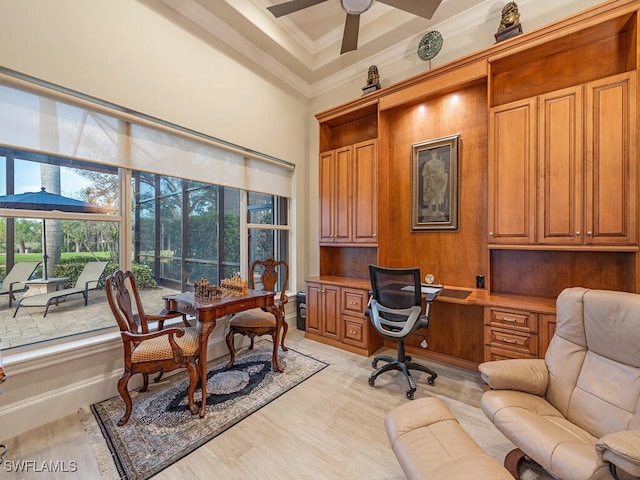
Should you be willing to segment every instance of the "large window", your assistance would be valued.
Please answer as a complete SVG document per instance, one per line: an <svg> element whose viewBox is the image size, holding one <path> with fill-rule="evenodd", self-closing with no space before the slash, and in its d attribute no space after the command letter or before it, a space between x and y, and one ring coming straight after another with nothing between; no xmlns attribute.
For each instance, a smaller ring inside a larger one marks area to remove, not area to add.
<svg viewBox="0 0 640 480"><path fill-rule="evenodd" d="M212 284L238 273L245 277L253 259L270 257L289 262L290 227L289 214L293 165L207 136L141 117L139 123L128 113L101 103L93 109L90 102L54 89L34 85L29 88L0 73L0 198L39 190L97 207L89 211L67 211L63 207L39 208L0 205L0 282L17 262L32 261L41 262L31 279L46 277L60 280L51 284L61 288L72 285L85 262L93 260L110 261L103 278L117 268L133 269L147 311L161 311L165 294L191 289L193 282L205 276ZM14 308L8 308L8 295L0 295L0 338L3 349L64 337L117 328L102 289L91 294L86 307L80 294L52 306L44 318L44 308L23 307L14 318L15 302L33 291L26 283L13 302Z"/></svg>
<svg viewBox="0 0 640 480"><path fill-rule="evenodd" d="M256 260L270 258L289 261L289 252L288 199L283 197L247 192L247 222L248 244L248 258L249 264ZM279 282L286 278L282 270L279 274Z"/></svg>
<svg viewBox="0 0 640 480"><path fill-rule="evenodd" d="M133 250L134 260L152 268L160 284L183 290L190 288L194 282L204 277L214 284L241 271L240 256L240 206L241 190L157 175L135 172L133 176L134 206Z"/></svg>
<svg viewBox="0 0 640 480"><path fill-rule="evenodd" d="M55 276L64 268L57 266L70 260L74 253L88 258L92 256L117 262L119 227L117 213L119 201L118 192L118 169L31 152L0 148L0 207L7 209L8 215L0 218L0 273L8 271L17 261L42 261L37 273L43 276ZM92 215L97 212L113 216L113 221L102 215ZM33 196L26 192L37 194Z"/></svg>

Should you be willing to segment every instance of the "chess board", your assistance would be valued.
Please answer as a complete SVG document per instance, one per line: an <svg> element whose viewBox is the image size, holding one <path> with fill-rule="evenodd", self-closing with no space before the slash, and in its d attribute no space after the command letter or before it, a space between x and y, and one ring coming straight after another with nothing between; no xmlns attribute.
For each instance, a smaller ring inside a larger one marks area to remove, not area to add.
<svg viewBox="0 0 640 480"><path fill-rule="evenodd" d="M239 296L246 295L247 292L244 292L240 290L229 289L225 288L221 288L219 289L220 293L220 298L227 298Z"/></svg>

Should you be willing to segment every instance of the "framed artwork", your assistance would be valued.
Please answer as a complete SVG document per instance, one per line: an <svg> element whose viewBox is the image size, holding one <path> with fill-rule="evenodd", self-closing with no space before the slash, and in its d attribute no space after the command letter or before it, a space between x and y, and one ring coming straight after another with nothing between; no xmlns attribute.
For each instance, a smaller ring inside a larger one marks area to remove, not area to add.
<svg viewBox="0 0 640 480"><path fill-rule="evenodd" d="M459 150L460 134L424 141L412 145L411 227L411 231L458 231L458 212Z"/></svg>

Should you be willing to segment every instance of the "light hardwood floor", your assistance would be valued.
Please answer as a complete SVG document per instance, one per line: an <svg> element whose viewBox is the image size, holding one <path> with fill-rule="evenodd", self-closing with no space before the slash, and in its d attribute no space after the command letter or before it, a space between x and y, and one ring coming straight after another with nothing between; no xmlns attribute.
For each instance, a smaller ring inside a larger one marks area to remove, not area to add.
<svg viewBox="0 0 640 480"><path fill-rule="evenodd" d="M373 479L400 480L404 477L388 443L383 422L385 414L395 406L408 401L405 396L406 382L400 372L384 374L378 378L375 388L369 387L367 379L371 369L371 359L346 352L305 339L304 333L293 328L288 331L287 346L328 362L330 366L291 390L157 475L153 479L261 479L266 478L293 479ZM76 413L8 440L9 451L0 467L0 478L9 480L28 479L100 479L98 465L79 417ZM435 368L439 375L434 386L427 385L427 374L415 373L418 387L416 399L434 392L478 407L483 385L477 373L425 360L418 360ZM7 462L32 461L40 466L44 462L76 462L78 471L57 474L7 472Z"/></svg>

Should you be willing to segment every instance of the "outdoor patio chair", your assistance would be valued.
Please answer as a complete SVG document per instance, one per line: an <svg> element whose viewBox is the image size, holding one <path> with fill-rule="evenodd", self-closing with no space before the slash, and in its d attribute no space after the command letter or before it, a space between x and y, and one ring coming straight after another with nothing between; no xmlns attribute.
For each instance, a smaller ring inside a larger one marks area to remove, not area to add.
<svg viewBox="0 0 640 480"><path fill-rule="evenodd" d="M26 282L42 262L36 261L32 262L16 262L2 281L0 288L0 295L4 294L8 294L9 298L9 307L12 307L13 300L16 300L15 293L23 291L26 289Z"/></svg>
<svg viewBox="0 0 640 480"><path fill-rule="evenodd" d="M15 317L20 307L46 307L43 317L46 317L50 304L57 304L59 300L68 296L79 293L83 295L85 306L88 304L88 294L90 290L94 290L98 287L100 279L108 263L107 261L93 261L86 264L73 287L46 293L22 297L18 303L15 311L12 317Z"/></svg>

